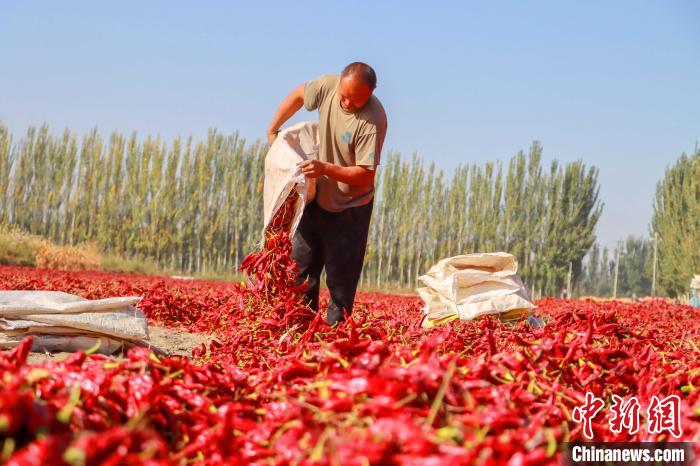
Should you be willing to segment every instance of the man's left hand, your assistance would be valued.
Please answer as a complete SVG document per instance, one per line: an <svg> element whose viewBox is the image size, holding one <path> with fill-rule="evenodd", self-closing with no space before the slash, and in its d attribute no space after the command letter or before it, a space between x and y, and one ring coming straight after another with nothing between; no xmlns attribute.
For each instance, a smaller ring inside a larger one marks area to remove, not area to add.
<svg viewBox="0 0 700 466"><path fill-rule="evenodd" d="M297 164L301 169L302 173L309 178L316 178L324 174L325 170L326 163L318 160L306 160Z"/></svg>

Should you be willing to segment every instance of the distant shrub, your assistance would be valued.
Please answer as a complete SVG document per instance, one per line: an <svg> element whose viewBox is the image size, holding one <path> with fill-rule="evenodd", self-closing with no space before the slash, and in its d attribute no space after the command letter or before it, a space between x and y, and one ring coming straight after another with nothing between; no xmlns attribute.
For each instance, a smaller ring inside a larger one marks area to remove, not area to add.
<svg viewBox="0 0 700 466"><path fill-rule="evenodd" d="M101 256L97 248L93 245L75 246L57 246L45 241L39 247L36 253L36 266L42 268L73 270L101 270Z"/></svg>
<svg viewBox="0 0 700 466"><path fill-rule="evenodd" d="M0 225L0 264L5 265L15 265L34 266L37 252L44 241L41 237L26 233L17 227L12 226Z"/></svg>

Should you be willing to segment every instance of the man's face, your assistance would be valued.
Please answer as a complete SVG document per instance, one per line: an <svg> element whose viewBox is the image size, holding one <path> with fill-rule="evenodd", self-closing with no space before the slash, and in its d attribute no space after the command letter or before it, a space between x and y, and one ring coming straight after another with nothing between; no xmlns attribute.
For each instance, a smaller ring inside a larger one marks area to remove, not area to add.
<svg viewBox="0 0 700 466"><path fill-rule="evenodd" d="M350 75L340 80L338 91L341 106L345 111L352 112L357 111L365 105L372 93L370 87L360 80Z"/></svg>

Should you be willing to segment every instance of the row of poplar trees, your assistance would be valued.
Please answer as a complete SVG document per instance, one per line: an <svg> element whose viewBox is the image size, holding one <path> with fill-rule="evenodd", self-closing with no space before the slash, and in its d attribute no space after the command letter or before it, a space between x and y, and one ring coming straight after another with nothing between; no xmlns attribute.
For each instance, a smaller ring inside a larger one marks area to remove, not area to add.
<svg viewBox="0 0 700 466"><path fill-rule="evenodd" d="M404 160L396 154L390 155L383 168L375 217L371 226L371 238L363 279L381 287L385 281L411 285L416 277L442 258L464 253L506 251L515 255L519 261L519 273L534 295L560 295L566 284L570 263L574 280L580 273L583 259L595 239L594 230L602 209L598 196L597 168L588 168L580 161L562 165L555 161L545 168L542 163L542 146L535 141L527 153L520 152L508 161L504 169L501 162L459 166L449 179L432 164L426 170L419 158Z"/></svg>
<svg viewBox="0 0 700 466"><path fill-rule="evenodd" d="M691 155L681 154L678 160L667 168L663 178L658 182L653 203L653 215L651 220L649 237L630 237L618 243L613 249L601 248L598 244L594 244L584 262L584 270L577 290L580 295L611 296L614 292L613 285L617 260L617 296L648 296L652 294L673 297L679 297L688 294L690 282L694 275L700 274L700 151L697 147Z"/></svg>
<svg viewBox="0 0 700 466"><path fill-rule="evenodd" d="M248 144L236 134L228 137L211 130L206 140L196 143L191 139L176 138L169 146L158 138L148 137L140 142L135 133L128 137L114 132L107 142L94 130L79 141L75 134L67 130L60 136L51 135L46 125L38 129L33 127L14 145L6 127L0 125L0 223L17 225L28 232L46 237L60 244L96 243L106 252L129 258L151 258L165 268L194 272L223 271L236 266L259 238L262 222L261 216L262 162L267 147L259 143Z"/></svg>
<svg viewBox="0 0 700 466"><path fill-rule="evenodd" d="M697 145L692 155L683 154L676 162L666 170L664 178L658 183L653 206L654 210L651 225L652 233L658 237L658 282L661 290L671 297L687 294L689 288L689 284L694 274L700 274L700 150Z"/></svg>
<svg viewBox="0 0 700 466"><path fill-rule="evenodd" d="M268 146L211 130L203 141L179 138L167 143L158 138L114 133L105 141L96 129L81 138L67 129L60 135L51 134L47 126L29 128L25 135L15 142L6 127L0 123L0 223L16 225L33 234L42 235L59 244L97 243L105 252L129 258L150 258L165 268L191 273L229 272L237 266L245 255L258 247L262 225L263 161ZM579 162L543 164L541 145L535 141L526 153L521 151L505 163L460 166L449 176L415 156L408 158L389 152L378 172L374 210L362 281L366 286L415 286L418 277L442 257L473 252L509 251L519 259L521 276L535 295L559 295L565 287L571 263L573 279L581 275L583 259L595 240L594 231L601 212L597 169Z"/></svg>
<svg viewBox="0 0 700 466"><path fill-rule="evenodd" d="M649 296L656 290L652 290L653 266L653 239L641 237L630 236L620 242L613 248L602 247L597 243L593 245L585 260L582 275L574 291L574 296L623 297L638 297ZM620 260L617 269L617 283L615 283L616 260Z"/></svg>

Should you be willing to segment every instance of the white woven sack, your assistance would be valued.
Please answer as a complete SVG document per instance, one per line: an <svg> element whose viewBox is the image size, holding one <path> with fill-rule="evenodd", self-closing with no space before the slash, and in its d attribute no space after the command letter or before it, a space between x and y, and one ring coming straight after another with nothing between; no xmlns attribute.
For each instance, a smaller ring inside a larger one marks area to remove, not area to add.
<svg viewBox="0 0 700 466"><path fill-rule="evenodd" d="M517 260L513 255L502 252L495 253L477 253L446 258L431 267L427 273L418 279L426 285L417 291L425 303L424 311L428 319L437 320L456 315L462 320L471 320L484 315L504 313L516 309L525 309L534 307L522 282L517 275Z"/></svg>
<svg viewBox="0 0 700 466"><path fill-rule="evenodd" d="M295 190L298 194L295 206L294 215L290 231L290 237L294 234L303 212L303 207L314 198L316 190L316 180L307 178L303 174L297 164L305 160L318 158L318 122L300 122L280 132L271 147L265 159L265 173L263 194L264 212L264 231L275 214L287 198L291 190Z"/></svg>
<svg viewBox="0 0 700 466"><path fill-rule="evenodd" d="M93 332L125 339L137 340L148 339L147 319L141 310L129 305L139 303L141 297L123 297L92 300L62 292L41 290L29 291L9 290L11 291L0 291L0 329L18 329L30 326L25 322L31 322L61 327L69 327L84 332ZM16 323L17 319L25 323Z"/></svg>

